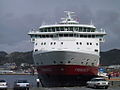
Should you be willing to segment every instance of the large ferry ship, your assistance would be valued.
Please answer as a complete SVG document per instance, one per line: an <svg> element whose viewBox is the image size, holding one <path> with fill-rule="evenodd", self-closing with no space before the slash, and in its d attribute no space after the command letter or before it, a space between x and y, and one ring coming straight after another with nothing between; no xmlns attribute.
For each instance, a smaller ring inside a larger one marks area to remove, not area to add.
<svg viewBox="0 0 120 90"><path fill-rule="evenodd" d="M61 21L59 23L50 25L41 25L38 30L33 30L28 33L31 37L31 42L33 42L34 46L33 55L34 61L38 72L38 76L40 80L43 87L47 87L66 86L76 86L80 85L85 84L85 82L93 77L97 76L98 72L99 61L100 55L99 56L100 50L100 43L103 42L104 42L104 38L103 38L106 33L104 30L98 30L92 23L88 25L86 24L81 24L71 16L75 13L73 12L65 11L66 15L66 17L61 19Z"/></svg>

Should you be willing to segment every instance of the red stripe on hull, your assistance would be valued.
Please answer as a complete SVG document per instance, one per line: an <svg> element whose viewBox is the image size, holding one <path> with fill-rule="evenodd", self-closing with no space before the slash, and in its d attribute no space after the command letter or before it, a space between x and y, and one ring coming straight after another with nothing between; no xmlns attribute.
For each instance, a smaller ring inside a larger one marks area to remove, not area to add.
<svg viewBox="0 0 120 90"><path fill-rule="evenodd" d="M98 71L98 67L90 66L75 65L47 65L45 66L37 66L38 73L41 74L58 75L97 75Z"/></svg>

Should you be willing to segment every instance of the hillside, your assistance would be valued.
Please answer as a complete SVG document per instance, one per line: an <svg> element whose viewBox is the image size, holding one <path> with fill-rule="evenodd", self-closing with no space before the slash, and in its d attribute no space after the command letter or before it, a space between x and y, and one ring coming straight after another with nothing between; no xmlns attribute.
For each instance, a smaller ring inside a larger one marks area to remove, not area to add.
<svg viewBox="0 0 120 90"><path fill-rule="evenodd" d="M33 64L33 62L32 51L28 52L15 52L8 54L6 52L2 51L0 51L0 63L1 65L5 63L9 63L14 62L18 65L20 65L22 63L26 63ZM105 52L101 52L101 53L100 56L101 54L100 63L102 65L109 65L120 64L120 50L116 49L112 49L114 50L110 50Z"/></svg>
<svg viewBox="0 0 120 90"><path fill-rule="evenodd" d="M13 52L13 53L7 54L7 53L6 54L3 54L3 52L0 52L0 64L2 65L2 64L4 64L4 63L12 63L12 62L15 62L17 65L20 65L21 63L29 63L29 64L33 64L33 57L32 57L32 51L29 52ZM5 53L5 52L4 52ZM1 57L2 57L2 58Z"/></svg>
<svg viewBox="0 0 120 90"><path fill-rule="evenodd" d="M101 52L100 56L101 54L100 63L103 65L115 65L116 63L116 65L120 64L120 50L116 49L112 49L114 50L110 50L105 52Z"/></svg>

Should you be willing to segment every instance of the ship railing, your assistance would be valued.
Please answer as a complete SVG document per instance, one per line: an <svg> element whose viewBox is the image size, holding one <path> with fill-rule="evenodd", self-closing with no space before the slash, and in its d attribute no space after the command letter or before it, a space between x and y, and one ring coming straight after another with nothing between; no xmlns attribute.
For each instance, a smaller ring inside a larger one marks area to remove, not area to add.
<svg viewBox="0 0 120 90"><path fill-rule="evenodd" d="M57 33L62 32L68 32L81 33L79 32L84 33L106 33L105 30L97 30L93 32L89 32L81 31L74 31L76 30L72 31L68 31L66 30L62 31L58 31L45 32L37 30L33 30L29 31L29 34L32 34L36 33L34 34L45 33L54 33L52 32L56 33L57 32Z"/></svg>

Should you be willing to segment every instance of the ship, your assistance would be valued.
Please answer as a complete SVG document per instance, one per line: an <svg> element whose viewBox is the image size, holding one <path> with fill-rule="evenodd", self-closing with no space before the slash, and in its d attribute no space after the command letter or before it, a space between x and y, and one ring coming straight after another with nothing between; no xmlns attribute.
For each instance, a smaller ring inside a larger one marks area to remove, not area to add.
<svg viewBox="0 0 120 90"><path fill-rule="evenodd" d="M43 24L37 29L29 31L28 36L29 34L31 38L31 42L32 42L34 46L33 51L33 56L36 68L37 68L38 76L41 82L41 85L44 87L55 87L74 86L79 86L85 84L86 82L87 81L94 77L98 76L98 71L100 55L100 43L105 41L104 37L106 34L105 30L101 29L97 29L93 24L94 23L86 24L80 24L78 20L74 18L74 12L67 11L63 11L65 12L65 18L61 18L61 20L59 23L51 24Z"/></svg>

